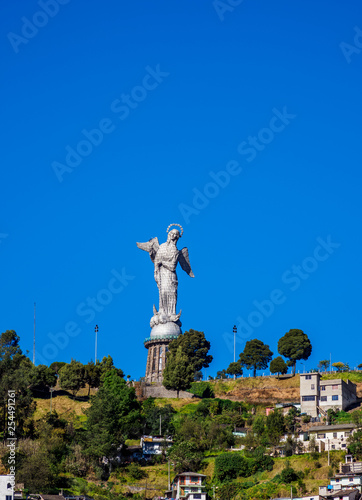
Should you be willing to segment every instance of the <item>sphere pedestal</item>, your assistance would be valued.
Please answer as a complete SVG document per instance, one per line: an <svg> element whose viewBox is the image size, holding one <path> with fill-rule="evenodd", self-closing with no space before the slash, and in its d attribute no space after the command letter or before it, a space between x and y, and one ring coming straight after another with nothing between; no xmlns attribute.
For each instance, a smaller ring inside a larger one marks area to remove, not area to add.
<svg viewBox="0 0 362 500"><path fill-rule="evenodd" d="M154 383L162 383L162 375L166 362L166 355L168 351L168 346L172 340L178 337L182 332L180 327L178 324L171 322L156 325L152 328L150 337L145 339L144 344L148 351L145 380L147 384Z"/></svg>

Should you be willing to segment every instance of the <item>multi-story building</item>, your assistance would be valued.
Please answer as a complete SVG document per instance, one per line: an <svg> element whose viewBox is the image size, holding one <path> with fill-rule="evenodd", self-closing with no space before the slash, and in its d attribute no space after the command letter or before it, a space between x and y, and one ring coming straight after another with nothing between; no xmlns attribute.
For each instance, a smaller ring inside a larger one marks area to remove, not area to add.
<svg viewBox="0 0 362 500"><path fill-rule="evenodd" d="M0 500L13 500L14 498L14 492L13 485L11 480L11 476L7 475L0 475Z"/></svg>
<svg viewBox="0 0 362 500"><path fill-rule="evenodd" d="M316 445L318 446L319 452L331 450L346 450L348 437L355 431L356 427L353 423L346 424L324 425L312 427L309 430L309 438L315 438Z"/></svg>
<svg viewBox="0 0 362 500"><path fill-rule="evenodd" d="M345 455L345 463L340 463L339 473L332 477L328 486L321 486L319 489L319 494L325 498L330 499L336 498L337 499L352 499L356 500L361 498L362 484L362 462L353 462L353 457L350 455Z"/></svg>
<svg viewBox="0 0 362 500"><path fill-rule="evenodd" d="M176 475L172 483L171 490L166 492L165 498L180 500L207 500L207 493L205 492L205 488L202 483L206 476L204 475L192 472L187 472Z"/></svg>
<svg viewBox="0 0 362 500"><path fill-rule="evenodd" d="M330 380L321 380L321 374L317 373L300 374L300 388L301 412L309 415L313 417L324 416L328 409L345 410L357 401L356 390L356 385L349 380L336 379Z"/></svg>

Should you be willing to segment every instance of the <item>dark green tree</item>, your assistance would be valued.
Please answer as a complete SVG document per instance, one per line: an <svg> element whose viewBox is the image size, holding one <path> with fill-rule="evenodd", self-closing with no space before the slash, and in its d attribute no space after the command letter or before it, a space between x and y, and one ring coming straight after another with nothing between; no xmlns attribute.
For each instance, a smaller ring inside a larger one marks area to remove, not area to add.
<svg viewBox="0 0 362 500"><path fill-rule="evenodd" d="M174 469L177 474L188 471L197 471L200 467L202 460L203 456L201 452L197 451L194 446L190 442L183 441L173 445L167 454L168 458L172 461L174 465Z"/></svg>
<svg viewBox="0 0 362 500"><path fill-rule="evenodd" d="M224 368L223 370L217 371L216 375L216 379L227 379L228 377L227 371Z"/></svg>
<svg viewBox="0 0 362 500"><path fill-rule="evenodd" d="M229 481L238 477L246 477L250 475L250 470L249 461L245 457L238 453L224 453L216 457L215 462L215 477L222 482Z"/></svg>
<svg viewBox="0 0 362 500"><path fill-rule="evenodd" d="M303 359L304 360L308 359L312 351L312 346L308 337L302 330L296 329L292 329L279 339L278 344L278 352L289 360L288 365L293 367L293 375L295 375L296 365L296 361Z"/></svg>
<svg viewBox="0 0 362 500"><path fill-rule="evenodd" d="M7 428L8 402L8 390L15 392L16 406L15 416L16 428L16 433L18 437L24 436L29 431L31 424L31 417L35 409L35 404L33 400L33 396L30 390L31 383L34 366L26 356L22 354L19 344L20 338L14 330L8 330L0 335L0 432L4 432Z"/></svg>
<svg viewBox="0 0 362 500"><path fill-rule="evenodd" d="M187 357L194 371L194 373L199 371L203 368L207 368L214 358L208 354L210 347L210 342L206 340L204 333L191 329L190 330L179 336L170 343L169 350L171 354L175 355L179 347L181 347L183 352Z"/></svg>
<svg viewBox="0 0 362 500"><path fill-rule="evenodd" d="M58 377L59 371L63 366L67 364L66 362L60 361L55 361L50 364L49 368L51 368L56 374Z"/></svg>
<svg viewBox="0 0 362 500"><path fill-rule="evenodd" d="M143 430L144 434L147 434L155 436L162 435L160 436L169 436L174 434L174 426L172 420L175 413L176 413L172 406L168 404L163 407L159 407L155 405L153 398L149 398L143 402L144 425ZM161 435L160 433L160 426L161 428Z"/></svg>
<svg viewBox="0 0 362 500"><path fill-rule="evenodd" d="M100 386L101 382L101 368L99 363L95 364L92 360L91 362L84 366L85 370L85 381L87 385L88 383L88 395L89 397L91 387L92 388L97 388Z"/></svg>
<svg viewBox="0 0 362 500"><path fill-rule="evenodd" d="M272 357L273 353L268 346L261 341L257 339L252 339L254 340L247 341L244 350L240 355L240 363L248 369L253 369L253 376L256 377L256 369L266 369Z"/></svg>
<svg viewBox="0 0 362 500"><path fill-rule="evenodd" d="M72 359L70 364L64 365L59 371L59 380L61 388L65 390L70 391L73 395L74 398L80 389L85 387L86 382L85 375L85 369L83 364L78 361Z"/></svg>
<svg viewBox="0 0 362 500"><path fill-rule="evenodd" d="M91 406L86 411L87 418L86 429L86 438L84 446L86 455L94 459L98 459L103 456L112 457L116 452L118 447L124 443L125 439L132 438L139 435L141 420L140 405L137 400L134 389L127 386L126 381L118 375L117 370L110 370L105 377L103 385L100 387L95 396L91 396Z"/></svg>
<svg viewBox="0 0 362 500"><path fill-rule="evenodd" d="M240 362L231 362L229 366L226 371L227 374L237 377L242 375L243 374L243 370L241 365Z"/></svg>
<svg viewBox="0 0 362 500"><path fill-rule="evenodd" d="M203 376L202 371L197 371L196 373L195 371L194 377L194 381L201 381L203 380Z"/></svg>
<svg viewBox="0 0 362 500"><path fill-rule="evenodd" d="M98 367L98 364L101 372L101 382L102 382L106 374L111 370L115 369L120 377L124 377L124 372L120 369L115 367L113 360L113 359L109 354L107 357L103 357L102 362L101 360L100 364L96 363Z"/></svg>
<svg viewBox="0 0 362 500"><path fill-rule="evenodd" d="M277 373L279 380L279 375L282 374L286 374L288 370L288 369L287 365L281 356L280 356L273 359L270 364L270 372L273 374Z"/></svg>
<svg viewBox="0 0 362 500"><path fill-rule="evenodd" d="M49 388L55 386L57 381L57 376L53 369L41 364L37 366L32 369L31 389L34 390L41 391L45 391L49 392Z"/></svg>
<svg viewBox="0 0 362 500"><path fill-rule="evenodd" d="M270 443L274 446L278 445L282 436L285 432L285 424L283 414L278 410L273 410L268 416L266 420L266 433L268 437Z"/></svg>
<svg viewBox="0 0 362 500"><path fill-rule="evenodd" d="M166 389L177 391L177 399L179 396L179 391L189 389L193 381L195 370L186 354L184 354L182 346L180 345L175 352L170 350L167 356L166 365L163 374L163 384Z"/></svg>

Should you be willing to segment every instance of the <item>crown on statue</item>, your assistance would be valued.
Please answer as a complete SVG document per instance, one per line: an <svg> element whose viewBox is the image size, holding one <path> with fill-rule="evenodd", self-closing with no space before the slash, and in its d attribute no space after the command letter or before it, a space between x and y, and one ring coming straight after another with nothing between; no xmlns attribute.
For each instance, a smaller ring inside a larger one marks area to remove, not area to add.
<svg viewBox="0 0 362 500"><path fill-rule="evenodd" d="M181 230L180 237L182 237L183 231L183 229L181 225L179 224L170 224L167 229L167 234L170 230L170 228L176 226L180 228Z"/></svg>

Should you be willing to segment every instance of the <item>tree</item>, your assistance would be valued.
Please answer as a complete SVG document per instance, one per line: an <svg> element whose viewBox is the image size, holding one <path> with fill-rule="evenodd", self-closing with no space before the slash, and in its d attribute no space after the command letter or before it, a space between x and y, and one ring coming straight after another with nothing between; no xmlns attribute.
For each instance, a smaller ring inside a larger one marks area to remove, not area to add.
<svg viewBox="0 0 362 500"><path fill-rule="evenodd" d="M253 376L256 377L256 369L266 369L272 357L273 353L268 346L261 341L257 339L252 339L254 340L247 341L244 350L240 355L240 364L248 369L253 369Z"/></svg>
<svg viewBox="0 0 362 500"><path fill-rule="evenodd" d="M32 390L45 391L49 392L49 388L55 386L57 381L57 376L55 372L52 368L45 366L41 364L33 368L31 386Z"/></svg>
<svg viewBox="0 0 362 500"><path fill-rule="evenodd" d="M362 363L358 365L357 367L360 371L362 369Z"/></svg>
<svg viewBox="0 0 362 500"><path fill-rule="evenodd" d="M238 477L238 476L245 477L250 476L250 470L249 461L245 457L238 453L224 453L216 457L215 462L215 476L218 480L222 481L229 481Z"/></svg>
<svg viewBox="0 0 362 500"><path fill-rule="evenodd" d="M195 371L194 366L190 363L190 359L184 353L181 344L176 351L170 351L167 355L166 365L163 374L163 384L166 389L177 390L177 399L179 396L179 391L189 389L193 381Z"/></svg>
<svg viewBox="0 0 362 500"><path fill-rule="evenodd" d="M278 379L280 374L286 374L288 370L287 364L285 362L281 356L280 356L273 359L270 364L270 372L273 374L277 373Z"/></svg>
<svg viewBox="0 0 362 500"><path fill-rule="evenodd" d="M312 346L308 337L302 330L298 329L292 329L279 339L278 344L278 352L283 356L289 359L288 365L293 367L293 375L295 375L296 365L296 361L301 359L306 360L308 359L312 351Z"/></svg>
<svg viewBox="0 0 362 500"><path fill-rule="evenodd" d="M181 335L180 335L169 344L169 352L174 355L180 346L182 350L189 360L189 362L193 369L194 373L199 371L203 368L207 368L214 358L208 354L210 347L210 342L206 340L204 333L191 329L190 330Z"/></svg>
<svg viewBox="0 0 362 500"><path fill-rule="evenodd" d="M216 379L227 379L228 377L227 371L224 368L223 370L217 371L216 375Z"/></svg>
<svg viewBox="0 0 362 500"><path fill-rule="evenodd" d="M195 371L194 377L194 381L201 381L203 380L203 376L202 371L197 371L196 373Z"/></svg>
<svg viewBox="0 0 362 500"><path fill-rule="evenodd" d="M88 364L84 366L85 370L85 381L87 385L88 383L88 395L89 397L91 387L92 388L97 388L100 386L101 380L101 368L99 363L96 364L92 361L88 363Z"/></svg>
<svg viewBox="0 0 362 500"><path fill-rule="evenodd" d="M99 364L99 366L101 373L101 381L104 381L103 380L106 375L110 370L115 369L120 377L124 378L124 374L122 370L118 368L116 368L114 364L113 359L109 354L107 357L103 357L103 358L100 364L97 362L97 366Z"/></svg>
<svg viewBox="0 0 362 500"><path fill-rule="evenodd" d="M266 432L270 442L273 446L277 446L279 444L281 436L285 433L285 424L283 414L277 410L273 410L268 416L266 420Z"/></svg>
<svg viewBox="0 0 362 500"><path fill-rule="evenodd" d="M241 365L240 362L231 362L229 366L226 371L227 374L237 377L237 376L241 376L243 374L243 370Z"/></svg>
<svg viewBox="0 0 362 500"><path fill-rule="evenodd" d="M336 371L339 372L348 371L349 369L349 365L346 363L340 362L336 362L331 365L338 370Z"/></svg>
<svg viewBox="0 0 362 500"><path fill-rule="evenodd" d="M320 369L324 369L322 370L326 371L330 364L330 361L328 360L323 360L319 361L318 368Z"/></svg>
<svg viewBox="0 0 362 500"><path fill-rule="evenodd" d="M197 471L201 464L203 456L201 452L197 451L191 443L184 441L174 444L170 449L167 455L169 459L173 462L174 469L177 474L188 471Z"/></svg>
<svg viewBox="0 0 362 500"><path fill-rule="evenodd" d="M70 364L64 365L59 371L59 377L60 385L64 390L71 391L74 398L80 389L85 387L86 382L85 377L85 369L83 364L78 361L72 359Z"/></svg>
<svg viewBox="0 0 362 500"><path fill-rule="evenodd" d="M87 418L86 431L85 453L94 459L98 459L103 456L110 457L115 454L120 444L124 443L125 439L134 437L139 434L140 428L140 405L137 400L134 389L127 386L126 380L119 376L116 370L111 370L105 377L103 384L97 392L95 396L91 396L91 406L86 411Z"/></svg>

